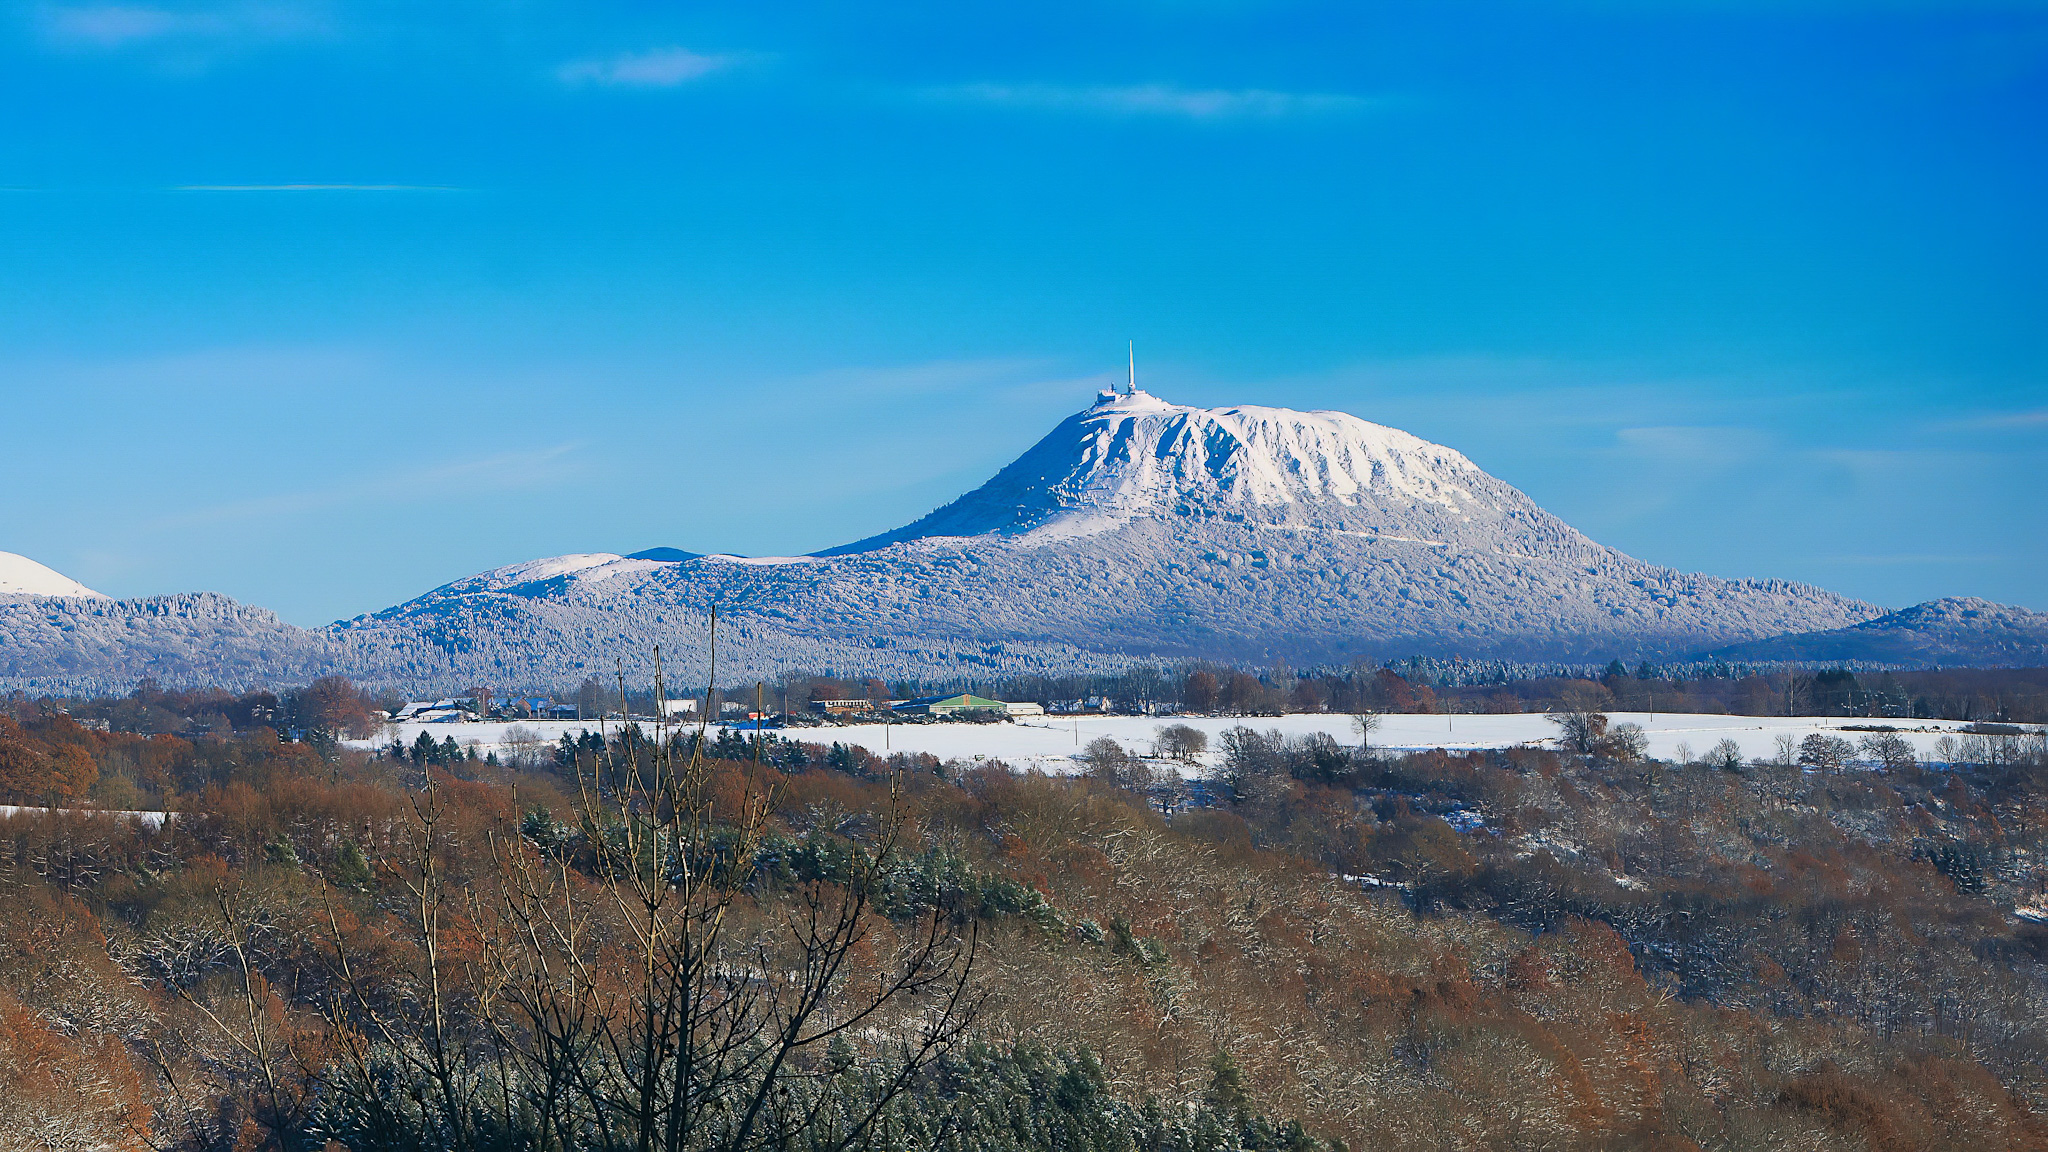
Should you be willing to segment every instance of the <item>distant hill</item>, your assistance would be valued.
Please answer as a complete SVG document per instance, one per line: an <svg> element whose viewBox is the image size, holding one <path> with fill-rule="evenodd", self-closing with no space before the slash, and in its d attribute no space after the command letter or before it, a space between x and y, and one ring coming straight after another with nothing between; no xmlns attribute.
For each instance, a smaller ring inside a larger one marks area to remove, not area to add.
<svg viewBox="0 0 2048 1152"><path fill-rule="evenodd" d="M266 609L244 605L216 593L189 593L129 600L94 597L0 596L0 685L39 691L125 691L146 676L168 684L213 685L238 689L264 684L304 682L339 667L366 668L359 654L347 653L325 632L294 627Z"/></svg>
<svg viewBox="0 0 2048 1152"><path fill-rule="evenodd" d="M1849 661L1915 665L2048 666L2048 614L1974 598L1946 598L1919 604L1847 627L1781 636L1724 647L1707 654L1732 660L1816 662Z"/></svg>

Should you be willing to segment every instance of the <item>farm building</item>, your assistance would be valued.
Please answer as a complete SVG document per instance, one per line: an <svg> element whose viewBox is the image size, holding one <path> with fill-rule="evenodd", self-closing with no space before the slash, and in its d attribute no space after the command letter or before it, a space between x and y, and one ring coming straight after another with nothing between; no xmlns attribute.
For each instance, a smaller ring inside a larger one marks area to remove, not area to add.
<svg viewBox="0 0 2048 1152"><path fill-rule="evenodd" d="M812 710L830 715L850 715L881 711L885 708L873 701L863 698L856 699L825 699L813 700L810 706Z"/></svg>
<svg viewBox="0 0 2048 1152"><path fill-rule="evenodd" d="M896 706L897 711L909 713L925 713L933 715L950 715L973 712L987 712L1005 715L1009 713L1010 707L1007 703L966 693L952 695L914 699Z"/></svg>

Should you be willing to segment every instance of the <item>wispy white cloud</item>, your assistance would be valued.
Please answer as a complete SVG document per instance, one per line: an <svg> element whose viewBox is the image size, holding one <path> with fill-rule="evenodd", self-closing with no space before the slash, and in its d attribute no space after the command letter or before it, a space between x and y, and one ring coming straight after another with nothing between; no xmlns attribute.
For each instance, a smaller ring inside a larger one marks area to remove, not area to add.
<svg viewBox="0 0 2048 1152"><path fill-rule="evenodd" d="M327 35L332 27L321 7L297 0L237 0L229 3L135 4L44 4L38 11L40 31L48 43L71 48L113 50L149 44L181 44L285 40Z"/></svg>
<svg viewBox="0 0 2048 1152"><path fill-rule="evenodd" d="M452 186L393 184L306 184L248 184L182 185L173 187L171 191L188 192L442 192L460 190Z"/></svg>
<svg viewBox="0 0 2048 1152"><path fill-rule="evenodd" d="M580 469L573 455L584 446L580 440L536 449L495 454L358 477L333 486L233 500L158 519L152 526L160 530L182 530L206 525L276 519L336 508L401 501L431 502L454 490L468 493L528 490L561 483Z"/></svg>
<svg viewBox="0 0 2048 1152"><path fill-rule="evenodd" d="M786 381L778 386L816 397L820 403L843 399L860 404L872 403L876 398L918 398L960 394L968 390L983 396L993 390L1040 386L1051 375L1055 375L1054 361L1041 357L991 357L975 359L943 360L879 367L847 367L815 372ZM1081 394L1087 385L1076 385L1076 396Z"/></svg>
<svg viewBox="0 0 2048 1152"><path fill-rule="evenodd" d="M1589 9L1633 13L1646 12L1661 15L1676 11L1768 16L1821 14L1882 15L1908 15L1928 11L1944 13L1976 13L2035 12L2048 7L2048 0L1577 0L1578 6Z"/></svg>
<svg viewBox="0 0 2048 1152"><path fill-rule="evenodd" d="M582 59L565 63L555 70L560 82L574 86L590 84L617 87L672 87L707 76L731 66L736 61L734 56L698 53L679 47L665 47L642 52L630 52L608 57Z"/></svg>
<svg viewBox="0 0 2048 1152"><path fill-rule="evenodd" d="M1818 563L1863 566L1940 565L1976 565L2000 562L2009 558L2005 555L1990 553L1957 554L1937 553L1902 553L1898 554L1863 554L1827 555L1815 557Z"/></svg>
<svg viewBox="0 0 2048 1152"><path fill-rule="evenodd" d="M1197 89L1162 83L1114 86L976 83L934 90L932 94L941 98L1019 108L1121 115L1159 115L1194 119L1271 118L1300 115L1357 113L1386 105L1386 100L1345 94L1288 92L1263 89Z"/></svg>
<svg viewBox="0 0 2048 1152"><path fill-rule="evenodd" d="M52 7L45 10L43 24L44 32L54 40L102 48L118 47L135 41L150 40L174 34L192 23L190 19L160 9L115 5L87 7Z"/></svg>
<svg viewBox="0 0 2048 1152"><path fill-rule="evenodd" d="M1620 428L1614 432L1620 447L1625 453L1647 462L1676 467L1710 470L1735 467L1771 448L1771 438L1761 430L1737 426L1658 425Z"/></svg>
<svg viewBox="0 0 2048 1152"><path fill-rule="evenodd" d="M1960 430L2019 429L2048 427L2048 408L2039 408L2031 410L1989 413L1952 422L1947 426Z"/></svg>

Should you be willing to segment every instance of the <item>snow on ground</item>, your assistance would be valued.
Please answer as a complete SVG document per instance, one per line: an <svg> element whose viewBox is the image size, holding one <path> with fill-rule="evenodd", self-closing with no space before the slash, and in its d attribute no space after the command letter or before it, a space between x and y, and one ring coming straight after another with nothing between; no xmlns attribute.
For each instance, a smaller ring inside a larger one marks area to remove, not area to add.
<svg viewBox="0 0 2048 1152"><path fill-rule="evenodd" d="M78 815L101 816L129 820L150 828L159 828L176 814L158 811L124 810L81 808L51 808L35 806L0 805L0 818L7 818L22 814L37 815L48 813L53 811L60 815Z"/></svg>
<svg viewBox="0 0 2048 1152"><path fill-rule="evenodd" d="M1001 759L1016 769L1072 774L1082 766L1076 758L1091 740L1107 735L1138 755L1151 755L1157 728L1167 724L1185 724L1208 733L1213 749L1204 761L1213 766L1221 733L1241 725L1297 737L1320 731L1347 745L1358 741L1348 714L1298 714L1276 717L1142 717L1100 716L1031 718L1007 723L873 724L771 731L799 742L860 745L874 752L926 752L945 760ZM1898 727L1923 759L1931 758L1934 742L1944 733L1967 727L1962 722L1933 720L1877 721L1835 717L1759 717L1720 715L1610 712L1612 723L1635 723L1646 729L1651 757L1670 760L1682 742L1698 757L1723 738L1735 740L1748 759L1773 756L1781 734L1798 739L1818 731L1854 739L1864 734L1849 726L1890 723ZM1385 715L1371 742L1383 748L1467 750L1549 742L1558 729L1540 714L1478 715ZM361 748L388 746L394 737L409 746L423 730L438 740L452 736L460 747L475 743L479 753L512 751L506 731L523 726L551 745L563 735L601 728L596 721L519 721L475 723L404 723L391 725L374 740L350 742Z"/></svg>

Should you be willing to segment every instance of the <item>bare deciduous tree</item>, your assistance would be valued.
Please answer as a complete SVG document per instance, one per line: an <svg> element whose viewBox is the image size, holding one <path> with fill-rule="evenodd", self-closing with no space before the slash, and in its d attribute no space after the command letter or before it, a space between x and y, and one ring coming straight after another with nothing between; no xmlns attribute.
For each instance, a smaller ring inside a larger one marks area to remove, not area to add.
<svg viewBox="0 0 2048 1152"><path fill-rule="evenodd" d="M1209 744L1208 735L1200 729L1186 724L1160 725L1155 731L1155 745L1159 754L1184 763L1192 762L1197 755L1207 751Z"/></svg>
<svg viewBox="0 0 2048 1152"><path fill-rule="evenodd" d="M942 908L904 922L883 917L874 901L898 856L900 811L882 813L871 836L838 852L839 872L763 899L759 854L770 823L771 798L757 781L713 773L697 742L668 739L659 729L653 739L615 739L584 783L575 841L491 832L492 873L455 883L440 866L449 809L432 790L414 807L415 858L403 862L423 964L402 1004L367 978L338 917L330 941L343 995L334 1002L336 1034L356 1038L344 1055L354 1072L340 1086L354 1124L371 1131L415 1131L435 1144L466 1150L508 1133L523 1147L643 1152L804 1146L834 1152L862 1143L894 1100L964 1033L978 1006L969 986L976 949L973 925L956 930ZM415 1086L404 1100L379 1087L394 1080Z"/></svg>
<svg viewBox="0 0 2048 1152"><path fill-rule="evenodd" d="M1797 762L1822 772L1838 772L1845 768L1855 755L1856 747L1846 739L1821 733L1811 733L1799 742Z"/></svg>
<svg viewBox="0 0 2048 1152"><path fill-rule="evenodd" d="M1360 751L1369 749L1372 734L1381 727L1383 717L1373 712L1362 712L1352 715L1352 726L1360 741Z"/></svg>
<svg viewBox="0 0 2048 1152"><path fill-rule="evenodd" d="M1865 757L1889 771L1901 771L1913 768L1917 763L1917 756L1911 743L1895 732L1882 732L1863 737L1860 743L1860 750Z"/></svg>
<svg viewBox="0 0 2048 1152"><path fill-rule="evenodd" d="M1710 748L1703 758L1703 763L1709 767L1731 772L1740 770L1743 765L1743 756L1741 746L1734 739L1724 738Z"/></svg>
<svg viewBox="0 0 2048 1152"><path fill-rule="evenodd" d="M1592 755L1607 735L1609 718L1602 712L1572 709L1550 713L1545 718L1559 727L1559 735L1555 738L1562 749L1584 755Z"/></svg>

